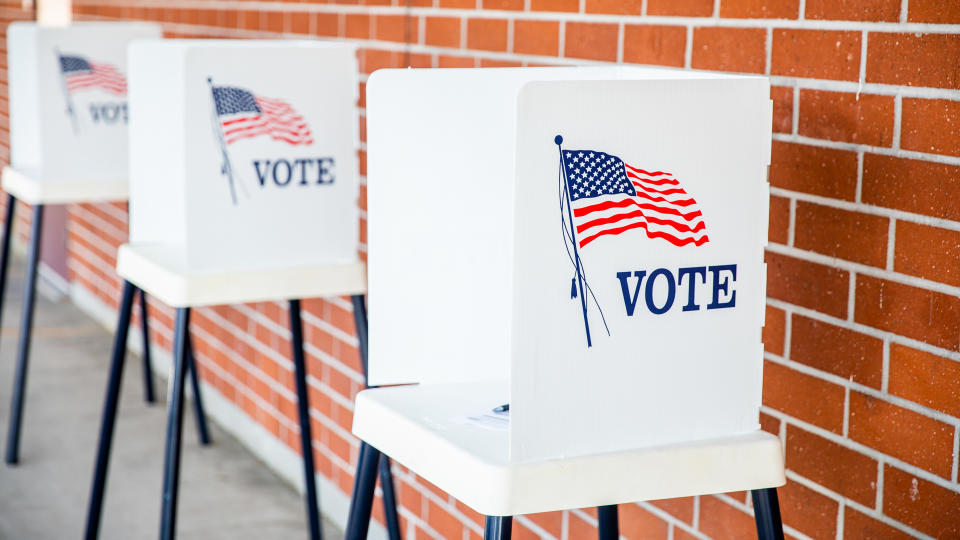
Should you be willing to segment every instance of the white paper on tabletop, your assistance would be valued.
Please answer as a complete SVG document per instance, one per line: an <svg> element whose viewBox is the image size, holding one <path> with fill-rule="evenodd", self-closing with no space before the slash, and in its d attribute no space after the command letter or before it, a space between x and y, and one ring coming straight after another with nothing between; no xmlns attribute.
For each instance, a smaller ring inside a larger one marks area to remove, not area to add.
<svg viewBox="0 0 960 540"><path fill-rule="evenodd" d="M11 165L37 180L72 181L110 181L125 180L128 174L127 129L128 114L127 91L127 44L136 39L161 37L162 32L158 25L147 23L78 23L65 26L42 26L35 23L15 22L10 25L7 35L11 126Z"/></svg>
<svg viewBox="0 0 960 540"><path fill-rule="evenodd" d="M189 270L221 270L352 262L358 260L358 116L356 105L358 86L355 48L349 45L300 41L171 41L139 43L131 47L131 241L180 246Z"/></svg>
<svg viewBox="0 0 960 540"><path fill-rule="evenodd" d="M518 461L619 450L656 444L723 436L757 429L762 377L761 333L765 285L763 257L767 229L770 110L768 81L761 78L727 80L562 82L531 83L522 90L518 101L516 230L511 407L512 415L511 458Z"/></svg>

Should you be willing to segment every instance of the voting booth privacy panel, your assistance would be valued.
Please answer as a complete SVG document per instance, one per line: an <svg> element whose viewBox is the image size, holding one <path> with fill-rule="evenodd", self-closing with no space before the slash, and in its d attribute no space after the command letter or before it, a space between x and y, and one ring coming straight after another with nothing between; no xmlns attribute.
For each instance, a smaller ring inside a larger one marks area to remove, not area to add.
<svg viewBox="0 0 960 540"><path fill-rule="evenodd" d="M11 127L11 166L38 181L122 181L127 179L127 128L128 116L127 45L134 39L159 38L162 33L159 25L144 23L78 23L67 26L42 26L35 23L15 22L9 26L7 37Z"/></svg>
<svg viewBox="0 0 960 540"><path fill-rule="evenodd" d="M510 402L510 460L516 462L614 451L756 431L761 398L763 326L771 113L766 78L641 68L545 68L465 70L386 70L373 73L367 86L369 211L370 385L502 381Z"/></svg>
<svg viewBox="0 0 960 540"><path fill-rule="evenodd" d="M358 233L358 116L356 106L358 87L355 48L342 44L298 41L163 40L137 42L130 47L131 243L169 245L187 271L206 271L263 268L357 261Z"/></svg>

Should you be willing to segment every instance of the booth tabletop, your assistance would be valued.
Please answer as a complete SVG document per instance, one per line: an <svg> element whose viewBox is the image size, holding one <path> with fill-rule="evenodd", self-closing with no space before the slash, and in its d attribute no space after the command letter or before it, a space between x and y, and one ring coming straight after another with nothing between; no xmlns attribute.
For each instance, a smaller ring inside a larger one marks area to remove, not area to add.
<svg viewBox="0 0 960 540"><path fill-rule="evenodd" d="M785 483L780 440L762 430L723 438L540 461L512 463L509 456L509 430L486 427L464 420L469 416L482 414L507 401L509 383L495 382L420 385L370 389L357 394L352 433L483 515L517 515L551 510L581 508L692 495L777 487ZM643 429L636 424L623 429Z"/></svg>
<svg viewBox="0 0 960 540"><path fill-rule="evenodd" d="M32 205L43 204L60 204L117 201L126 201L129 195L129 184L127 178L87 180L48 178L40 178L36 172L8 167L3 168L2 179L3 190L13 195L19 200Z"/></svg>
<svg viewBox="0 0 960 540"><path fill-rule="evenodd" d="M120 276L171 307L196 307L210 305L221 305L273 300L296 299L343 295L363 294L366 290L365 265L360 261L337 264L306 265L293 267L206 271L200 272L188 270L183 264L180 250L173 246L154 244L123 244L118 250L117 271Z"/></svg>

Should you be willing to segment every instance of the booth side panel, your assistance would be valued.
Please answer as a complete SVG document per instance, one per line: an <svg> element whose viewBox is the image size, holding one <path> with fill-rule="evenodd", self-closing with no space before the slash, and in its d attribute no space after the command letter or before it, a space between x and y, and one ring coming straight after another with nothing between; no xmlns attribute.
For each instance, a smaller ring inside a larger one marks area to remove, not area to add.
<svg viewBox="0 0 960 540"><path fill-rule="evenodd" d="M39 104L37 58L37 29L33 23L15 22L10 25L7 31L9 111L10 116L11 150L10 162L12 166L22 170L30 170L39 172L42 161L41 138L41 126Z"/></svg>

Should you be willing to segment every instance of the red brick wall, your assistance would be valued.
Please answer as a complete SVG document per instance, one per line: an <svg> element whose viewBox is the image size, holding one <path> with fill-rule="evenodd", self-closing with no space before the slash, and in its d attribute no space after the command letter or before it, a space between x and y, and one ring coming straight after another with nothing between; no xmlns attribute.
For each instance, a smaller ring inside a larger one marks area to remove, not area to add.
<svg viewBox="0 0 960 540"><path fill-rule="evenodd" d="M160 20L169 36L271 38L314 36L350 40L360 45L362 77L381 67L512 66L628 62L770 75L774 103L771 207L763 426L784 441L789 483L779 491L788 535L799 538L960 536L960 484L958 478L960 402L960 2L945 0L362 0L321 1L77 0L73 5L78 20ZM194 324L202 377L292 448L298 448L285 307L277 302L197 310ZM307 301L308 352L318 470L349 494L358 443L349 433L353 396L361 384L349 303L343 299ZM737 538L752 535L750 499L744 492L622 506L622 531L627 538ZM126 205L73 205L69 213L70 279L113 307L120 290L113 270L116 246L127 239ZM478 538L481 518L425 481L398 467L396 475L407 537ZM590 509L521 517L515 525L518 538L593 538L595 513ZM5 86L0 85L0 159L9 156ZM157 309L158 345L170 347L170 311ZM0 16L4 21L27 16L16 0L5 1Z"/></svg>

